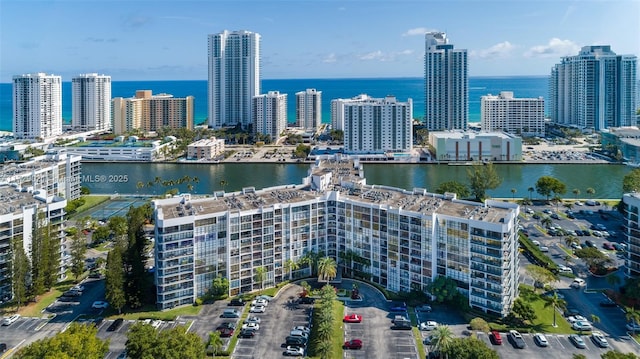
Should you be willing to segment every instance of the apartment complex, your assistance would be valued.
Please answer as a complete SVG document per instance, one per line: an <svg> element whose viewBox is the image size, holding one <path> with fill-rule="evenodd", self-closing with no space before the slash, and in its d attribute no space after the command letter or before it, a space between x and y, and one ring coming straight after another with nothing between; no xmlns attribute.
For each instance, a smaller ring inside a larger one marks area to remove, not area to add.
<svg viewBox="0 0 640 359"><path fill-rule="evenodd" d="M478 161L489 162L512 161L522 161L522 141L521 137L511 134L503 132L484 132L478 133L467 131L442 131L438 132L434 131L429 133L429 143L435 148L435 160L449 162L467 162Z"/></svg>
<svg viewBox="0 0 640 359"><path fill-rule="evenodd" d="M544 100L542 97L536 98L515 98L512 91L504 91L497 95L486 95L481 97L481 129L485 132L498 132L502 131L523 136L545 136L545 127Z"/></svg>
<svg viewBox="0 0 640 359"><path fill-rule="evenodd" d="M282 94L277 91L270 91L266 94L262 94L252 98L252 114L253 132L257 134L262 134L269 135L275 143L287 127L287 94Z"/></svg>
<svg viewBox="0 0 640 359"><path fill-rule="evenodd" d="M0 169L0 185L14 184L21 188L33 188L43 190L52 195L63 197L68 200L73 200L80 197L81 183L81 157L64 153L48 153L44 155L36 157L24 163L14 163L2 166Z"/></svg>
<svg viewBox="0 0 640 359"><path fill-rule="evenodd" d="M192 160L212 160L217 158L223 154L225 150L225 140L221 138L212 137L207 139L202 139L188 145L187 152L187 159Z"/></svg>
<svg viewBox="0 0 640 359"><path fill-rule="evenodd" d="M194 97L190 96L183 98L175 98L169 94L161 94L153 95L151 90L138 90L134 97L128 98L117 97L112 100L113 126L113 132L117 135L124 134L136 129L144 131L156 131L163 128L172 128L176 129L180 128L193 129Z"/></svg>
<svg viewBox="0 0 640 359"><path fill-rule="evenodd" d="M601 130L611 127L633 126L637 125L636 113L637 109L636 97L637 67L637 58L633 55L618 55L607 45L583 46L578 55L563 57L561 62L553 67L550 79L550 117L552 121L559 124Z"/></svg>
<svg viewBox="0 0 640 359"><path fill-rule="evenodd" d="M6 185L0 185L0 299L13 299L13 285L12 266L15 255L15 251L21 248L29 260L32 261L32 249L34 245L34 240L38 240L37 227L41 225L50 225L51 237L59 242L57 246L59 250L57 279L64 280L67 266L64 259L63 243L65 236L63 222L67 200L56 196L48 195L46 190L33 189L34 187L21 187L15 184L10 186ZM40 214L44 214L41 218Z"/></svg>
<svg viewBox="0 0 640 359"><path fill-rule="evenodd" d="M79 156L86 160L101 161L135 161L148 162L166 159L176 145L176 138L173 136L166 136L165 138L156 140L139 140L137 136L131 136L125 141L124 136L119 136L112 140L76 140L62 146L54 146L53 150L63 153ZM101 183L107 192L110 192L109 183Z"/></svg>
<svg viewBox="0 0 640 359"><path fill-rule="evenodd" d="M636 277L640 276L640 220L640 194L636 193L628 193L623 195L622 201L624 206L624 223L626 232L627 256L625 265L626 269L626 275L632 277Z"/></svg>
<svg viewBox="0 0 640 359"><path fill-rule="evenodd" d="M308 89L296 93L296 125L307 131L315 131L320 127L322 118L321 98L322 92L315 89Z"/></svg>
<svg viewBox="0 0 640 359"><path fill-rule="evenodd" d="M413 104L411 99L401 102L391 95L384 98L372 98L366 95L361 95L351 100L338 99L332 101L332 109L336 110L335 116L341 124L344 135L344 152L351 154L366 154L392 152L406 152L411 151L413 144L412 126L413 118Z"/></svg>
<svg viewBox="0 0 640 359"><path fill-rule="evenodd" d="M249 31L236 31L230 32L226 30L221 33L208 35L208 126L214 128L218 128L240 124L246 129L252 124L251 109L253 96L257 96L261 93L260 72L260 35Z"/></svg>
<svg viewBox="0 0 640 359"><path fill-rule="evenodd" d="M371 281L391 291L410 291L416 288L423 290L439 275L455 279L459 291L468 296L470 306L505 317L518 293L518 239L517 235L519 207L515 204L495 201L480 203L458 200L454 194L438 195L416 187L411 191L384 186L367 185L359 161L347 158L334 157L317 161L301 184L275 187L260 190L250 187L235 193L217 193L211 197L194 199L187 195L154 201L157 305L161 310L191 304L208 290L217 275L230 280L229 296L273 286L296 275L309 275L308 267L293 273L284 265L290 260L298 262L309 250L334 258L341 267L349 266L369 276ZM346 263L340 258L348 250L369 261L370 265ZM255 269L265 268L265 280L260 283L255 281Z"/></svg>
<svg viewBox="0 0 640 359"><path fill-rule="evenodd" d="M50 138L62 134L62 81L61 76L37 73L13 76L13 132L16 139L25 139L36 140Z"/></svg>
<svg viewBox="0 0 640 359"><path fill-rule="evenodd" d="M430 32L425 35L425 109L425 121L428 130L438 131L445 130L466 130L468 125L468 68L467 49L454 49L454 45L449 43L446 33L440 32Z"/></svg>
<svg viewBox="0 0 640 359"><path fill-rule="evenodd" d="M107 131L111 129L111 77L94 73L78 75L72 79L72 119L71 123L74 130L85 131L100 130Z"/></svg>

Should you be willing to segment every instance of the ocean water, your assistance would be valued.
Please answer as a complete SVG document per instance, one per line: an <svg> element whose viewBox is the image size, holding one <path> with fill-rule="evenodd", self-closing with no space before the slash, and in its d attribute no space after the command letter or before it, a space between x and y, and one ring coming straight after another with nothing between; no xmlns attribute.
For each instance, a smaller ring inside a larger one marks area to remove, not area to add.
<svg viewBox="0 0 640 359"><path fill-rule="evenodd" d="M422 78L372 78L370 79L280 79L262 80L261 92L276 91L288 94L288 122L295 122L295 93L312 87L322 92L322 123L330 123L330 100L340 98L351 98L363 93L376 98L392 95L400 101L405 101L410 97L414 102L414 118L422 119L424 112L424 84ZM469 122L480 122L480 99L482 95L492 94L496 95L503 91L513 91L515 97L526 98L548 97L548 76L519 76L515 77L469 77ZM154 94L167 93L177 97L194 96L194 115L196 124L204 122L207 117L207 80L198 80L194 81L113 81L112 86L112 97L132 97L136 90L152 90ZM12 83L0 83L0 130L12 131ZM71 82L63 82L63 121L68 124L71 120Z"/></svg>

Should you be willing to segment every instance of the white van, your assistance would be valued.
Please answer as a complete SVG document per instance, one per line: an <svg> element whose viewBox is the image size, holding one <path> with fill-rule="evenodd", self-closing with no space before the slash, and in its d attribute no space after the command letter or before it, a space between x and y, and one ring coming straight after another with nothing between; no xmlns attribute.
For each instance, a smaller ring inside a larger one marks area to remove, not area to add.
<svg viewBox="0 0 640 359"><path fill-rule="evenodd" d="M8 317L5 317L2 322L3 327L4 326L6 326L10 325L18 320L21 316L19 314L15 314Z"/></svg>
<svg viewBox="0 0 640 359"><path fill-rule="evenodd" d="M579 288L585 285L586 284L585 280L584 280L580 278L575 278L570 286L573 288Z"/></svg>

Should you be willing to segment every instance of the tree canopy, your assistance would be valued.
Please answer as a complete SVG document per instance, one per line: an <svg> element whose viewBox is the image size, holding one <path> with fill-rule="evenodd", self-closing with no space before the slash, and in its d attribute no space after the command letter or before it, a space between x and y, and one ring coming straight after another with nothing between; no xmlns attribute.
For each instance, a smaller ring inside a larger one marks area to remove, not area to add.
<svg viewBox="0 0 640 359"><path fill-rule="evenodd" d="M541 176L537 181L535 185L536 191L539 194L545 196L548 201L553 194L560 195L566 193L566 185L562 182L554 177L548 176Z"/></svg>
<svg viewBox="0 0 640 359"><path fill-rule="evenodd" d="M640 192L640 169L636 168L623 177L623 193L636 192Z"/></svg>
<svg viewBox="0 0 640 359"><path fill-rule="evenodd" d="M179 326L159 332L150 325L143 323L133 324L127 333L127 341L125 346L127 351L127 357L134 359L168 359L172 358L195 359L200 359L205 357L205 344L197 334L187 331L185 326Z"/></svg>
<svg viewBox="0 0 640 359"><path fill-rule="evenodd" d="M469 180L469 185L472 195L479 201L483 201L486 197L486 191L497 188L502 182L502 178L499 177L495 168L492 163L483 164L479 163L473 165L472 168L467 170L467 176Z"/></svg>
<svg viewBox="0 0 640 359"><path fill-rule="evenodd" d="M484 342L477 338L473 337L466 338L453 338L449 344L442 351L445 357L460 359L475 359L479 358L488 359L498 359L500 358L497 352L488 347Z"/></svg>
<svg viewBox="0 0 640 359"><path fill-rule="evenodd" d="M470 195L470 191L467 185L453 180L440 183L435 190L435 193L443 194L446 192L456 193L457 198L468 198Z"/></svg>
<svg viewBox="0 0 640 359"><path fill-rule="evenodd" d="M19 359L74 359L78 358L89 359L103 359L109 350L109 340L102 340L97 337L97 328L92 325L85 325L76 323L72 323L66 331L59 333L52 337L39 340L25 347L17 352L15 357Z"/></svg>

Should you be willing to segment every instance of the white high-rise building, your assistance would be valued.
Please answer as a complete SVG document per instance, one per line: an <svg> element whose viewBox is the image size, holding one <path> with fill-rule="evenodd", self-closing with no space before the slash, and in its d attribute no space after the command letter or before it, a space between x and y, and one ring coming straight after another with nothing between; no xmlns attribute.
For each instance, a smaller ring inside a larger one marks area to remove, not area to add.
<svg viewBox="0 0 640 359"><path fill-rule="evenodd" d="M61 76L38 73L33 73L13 76L13 131L16 139L45 139L62 134L62 81Z"/></svg>
<svg viewBox="0 0 640 359"><path fill-rule="evenodd" d="M111 77L106 75L99 75L96 73L81 74L72 79L72 128L78 130L84 131L93 130L102 130L106 131L111 129Z"/></svg>
<svg viewBox="0 0 640 359"><path fill-rule="evenodd" d="M252 111L253 125L254 133L269 135L274 142L279 138L281 133L287 128L287 94L282 94L277 91L269 91L268 93L256 96L253 99Z"/></svg>
<svg viewBox="0 0 640 359"><path fill-rule="evenodd" d="M602 130L611 127L620 127L636 125L636 117L637 105L636 101L637 59L635 55L618 55L612 51L609 45L598 45L596 46L584 46L578 55L564 57L552 70L550 80L550 116L552 121L559 124Z"/></svg>
<svg viewBox="0 0 640 359"><path fill-rule="evenodd" d="M450 44L444 32L430 32L425 35L426 44L425 59L425 121L428 130L451 130L455 129L466 130L468 125L468 65L466 49L454 49L454 44Z"/></svg>
<svg viewBox="0 0 640 359"><path fill-rule="evenodd" d="M542 97L534 98L515 98L512 91L504 91L497 95L486 95L481 97L481 129L485 132L503 131L523 136L545 136L545 131L544 100Z"/></svg>
<svg viewBox="0 0 640 359"><path fill-rule="evenodd" d="M408 98L407 102L398 102L394 96L388 96L384 98L372 98L366 95L362 95L350 100L335 100L335 109L341 109L344 128L344 147L345 153L358 154L365 154L391 152L406 152L411 151L413 137L412 132L413 110L412 100Z"/></svg>
<svg viewBox="0 0 640 359"><path fill-rule="evenodd" d="M322 91L318 91L315 89L308 89L296 93L296 123L298 127L302 127L306 130L315 130L320 127L322 115L321 110L321 97Z"/></svg>
<svg viewBox="0 0 640 359"><path fill-rule="evenodd" d="M331 100L330 104L331 108L331 119L332 129L335 130L344 131L345 125L345 104L349 103L364 102L368 101L371 98L365 94L361 94L357 96L350 99L335 99Z"/></svg>
<svg viewBox="0 0 640 359"><path fill-rule="evenodd" d="M251 106L253 97L260 95L260 35L249 31L238 31L230 32L226 30L221 33L208 35L208 125L213 128L220 128L224 126L233 126L240 124L246 129L251 123Z"/></svg>

